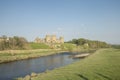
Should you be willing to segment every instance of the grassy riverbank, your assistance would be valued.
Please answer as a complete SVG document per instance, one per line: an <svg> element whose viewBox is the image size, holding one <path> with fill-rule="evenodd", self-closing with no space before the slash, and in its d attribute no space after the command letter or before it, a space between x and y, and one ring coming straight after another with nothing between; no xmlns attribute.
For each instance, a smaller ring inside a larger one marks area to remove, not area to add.
<svg viewBox="0 0 120 80"><path fill-rule="evenodd" d="M60 52L61 52L61 50L55 49L36 49L32 50L10 50L0 51L0 63L9 62L19 60L33 58L37 57L50 55L53 54Z"/></svg>
<svg viewBox="0 0 120 80"><path fill-rule="evenodd" d="M42 44L34 43L30 43L29 46L30 44L31 48L30 50L8 50L0 51L0 63L10 62L13 61L25 59L33 58L37 57L50 55L65 51L80 52L92 52L95 50L93 49L77 49L75 44L67 43L64 44L60 47L63 47L63 49L60 48L56 49L49 49L51 48L46 45L41 43Z"/></svg>
<svg viewBox="0 0 120 80"><path fill-rule="evenodd" d="M80 61L76 62L72 64L61 68L55 69L51 71L46 71L45 73L41 73L33 76L26 76L24 79L25 80L25 79L29 80L31 77L31 80L120 80L120 62L119 64L120 58L120 49L103 49L99 50L93 54L86 58ZM22 79L24 78L19 78L19 80L24 80Z"/></svg>

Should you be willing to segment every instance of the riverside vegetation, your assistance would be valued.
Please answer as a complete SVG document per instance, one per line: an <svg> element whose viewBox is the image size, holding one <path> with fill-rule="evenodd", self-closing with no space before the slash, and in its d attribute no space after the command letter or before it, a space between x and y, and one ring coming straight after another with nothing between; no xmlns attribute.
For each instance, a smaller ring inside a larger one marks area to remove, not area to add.
<svg viewBox="0 0 120 80"><path fill-rule="evenodd" d="M108 49L102 49L98 50L93 54L80 61L74 63L67 66L55 69L51 71L47 70L46 72L38 74L34 73L34 77L33 74L33 73L30 75L28 75L23 78L19 78L16 80L120 80L120 62L119 64L120 58L120 49L116 49L110 48Z"/></svg>
<svg viewBox="0 0 120 80"><path fill-rule="evenodd" d="M61 50L53 49L55 50L51 49L37 49L35 50L10 50L0 51L0 63L9 62L19 60L33 58L37 57L50 55L55 54L61 52Z"/></svg>
<svg viewBox="0 0 120 80"><path fill-rule="evenodd" d="M100 48L109 47L109 45L107 43L99 41L95 41L84 39L74 39L71 41L66 42L63 44L52 44L56 46L57 47L52 47L44 43L39 43L29 42L23 37L13 36L15 37L9 37L9 40L7 36L2 36L0 40L0 63L13 61L18 60L31 58L43 56L54 54L57 52L66 51L73 51L88 52L92 50L94 50Z"/></svg>
<svg viewBox="0 0 120 80"><path fill-rule="evenodd" d="M41 44L32 43L28 42L25 38L21 37L13 36L15 37L11 37L10 36L9 41L6 36L3 36L1 41L0 42L0 51L1 49L0 54L0 63L14 61L18 60L31 58L43 56L54 54L61 51L60 49L50 49L50 47L48 45L44 44L41 43Z"/></svg>
<svg viewBox="0 0 120 80"><path fill-rule="evenodd" d="M12 37L3 36L1 37L0 38L0 50L17 50L32 49L48 49L52 48L52 49L56 48L69 50L73 50L74 48L85 49L92 49L90 48L94 49L99 48L103 48L110 47L110 45L105 42L99 41L90 40L81 38L79 39L74 39L70 41L64 43L68 43L66 44L61 44L63 43L59 44L56 44L52 43L52 45L48 45L44 43L31 43L27 41L24 37L20 37L16 36ZM56 47L53 47L54 44Z"/></svg>

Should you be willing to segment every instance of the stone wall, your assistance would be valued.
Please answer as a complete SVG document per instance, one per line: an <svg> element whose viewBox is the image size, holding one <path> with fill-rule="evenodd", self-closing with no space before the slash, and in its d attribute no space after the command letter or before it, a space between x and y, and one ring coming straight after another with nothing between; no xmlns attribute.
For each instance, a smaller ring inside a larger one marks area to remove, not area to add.
<svg viewBox="0 0 120 80"><path fill-rule="evenodd" d="M57 39L56 35L46 35L45 38L42 39L37 37L34 41L36 43L64 43L64 39L65 38L61 37Z"/></svg>

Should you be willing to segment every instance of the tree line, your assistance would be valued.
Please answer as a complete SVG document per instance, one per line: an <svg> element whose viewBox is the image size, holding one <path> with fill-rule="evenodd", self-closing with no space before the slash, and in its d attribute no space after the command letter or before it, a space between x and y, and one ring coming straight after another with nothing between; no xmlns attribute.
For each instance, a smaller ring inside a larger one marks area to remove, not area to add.
<svg viewBox="0 0 120 80"><path fill-rule="evenodd" d="M3 36L1 37L0 38L0 50L7 50L14 49L12 50L19 49L31 49L31 46L33 47L38 45L31 45L30 44L24 37L20 37L16 36L12 37ZM100 41L90 40L82 38L78 38L80 39L73 39L70 41L69 41L65 43L70 43L75 44L79 47L87 49L85 48L95 48L93 49L98 48L107 48L111 46L112 45L110 45L105 42ZM74 47L72 44L71 46L69 45L67 46L72 47L73 46ZM37 44L40 46L41 46L41 44ZM61 46L60 48L62 48Z"/></svg>
<svg viewBox="0 0 120 80"><path fill-rule="evenodd" d="M100 41L90 40L82 38L78 38L80 39L71 39L73 40L66 42L68 43L72 43L77 45L78 46L83 46L91 48L106 48L111 46L105 42Z"/></svg>
<svg viewBox="0 0 120 80"><path fill-rule="evenodd" d="M24 37L20 37L16 36L12 37L3 36L1 37L0 38L0 50L14 49L26 49L28 46L28 42Z"/></svg>
<svg viewBox="0 0 120 80"><path fill-rule="evenodd" d="M116 49L120 49L120 44L115 44L111 45L112 47Z"/></svg>

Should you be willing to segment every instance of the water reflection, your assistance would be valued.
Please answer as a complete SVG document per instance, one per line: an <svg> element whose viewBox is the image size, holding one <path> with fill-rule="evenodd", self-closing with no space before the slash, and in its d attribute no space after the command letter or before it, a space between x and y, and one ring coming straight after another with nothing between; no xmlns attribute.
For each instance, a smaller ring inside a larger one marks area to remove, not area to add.
<svg viewBox="0 0 120 80"><path fill-rule="evenodd" d="M45 70L49 70L63 66L64 66L80 59L73 59L69 57L71 54L67 52L63 52L65 53L52 55L44 57L43 57L32 59L17 61L8 63L0 64L0 80L11 80L16 77L24 76L33 72L40 73L40 72L44 72Z"/></svg>

